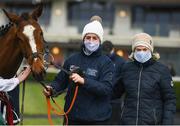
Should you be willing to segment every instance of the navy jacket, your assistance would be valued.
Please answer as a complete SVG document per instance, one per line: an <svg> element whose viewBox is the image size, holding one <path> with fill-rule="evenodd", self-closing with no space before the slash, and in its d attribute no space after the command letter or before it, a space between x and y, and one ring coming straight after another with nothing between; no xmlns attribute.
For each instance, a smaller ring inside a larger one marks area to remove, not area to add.
<svg viewBox="0 0 180 126"><path fill-rule="evenodd" d="M124 59L116 54L114 53L111 54L107 56L112 60L112 61L114 65L115 68L113 76L113 86L115 82L115 79L116 81L118 77L119 78L123 64L126 62L125 59ZM112 101L111 102L115 103L119 103L117 104L121 103L121 101L118 97L118 99L116 99L116 96L113 92Z"/></svg>
<svg viewBox="0 0 180 126"><path fill-rule="evenodd" d="M110 118L112 109L109 101L112 94L112 79L114 68L114 67L111 60L106 56L101 54L101 49L100 49L95 52L89 56L86 56L83 51L80 52L73 55L66 60L64 64L64 68L67 70L71 70L74 66L79 67L85 74L85 84L79 87L77 98L73 107L71 111L68 116L69 119L79 121L77 120L84 121L103 121L109 118ZM51 85L56 92L62 91L63 90L68 89L67 94L65 100L65 106L64 108L66 112L69 107L74 93L74 89L75 85L71 80L70 82L69 77L65 72L61 71L56 77L52 84Z"/></svg>
<svg viewBox="0 0 180 126"><path fill-rule="evenodd" d="M119 79L118 80L114 89L117 95L121 96L122 92L126 92L126 93L123 110L122 111L120 119L121 119L121 124L127 124L132 125L141 124L145 125L158 124L173 124L173 121L176 110L176 99L172 84L172 78L171 76L168 68L162 64L158 62L151 59L147 62L143 64L139 63L135 61L126 63L122 68L122 72Z"/></svg>
<svg viewBox="0 0 180 126"><path fill-rule="evenodd" d="M112 60L112 61L115 67L114 75L113 79L114 77L114 79L119 77L120 76L120 72L123 65L126 61L124 61L126 60L114 53L111 54L107 56Z"/></svg>

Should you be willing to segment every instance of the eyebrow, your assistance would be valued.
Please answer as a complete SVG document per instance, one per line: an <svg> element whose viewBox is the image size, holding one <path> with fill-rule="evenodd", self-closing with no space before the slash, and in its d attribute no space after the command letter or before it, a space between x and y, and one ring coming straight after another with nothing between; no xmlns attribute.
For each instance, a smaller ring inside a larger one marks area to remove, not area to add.
<svg viewBox="0 0 180 126"><path fill-rule="evenodd" d="M141 48L143 49L136 48L136 50L147 50L147 48Z"/></svg>
<svg viewBox="0 0 180 126"><path fill-rule="evenodd" d="M84 38L91 39L89 38L98 39L98 37L96 36L87 36Z"/></svg>

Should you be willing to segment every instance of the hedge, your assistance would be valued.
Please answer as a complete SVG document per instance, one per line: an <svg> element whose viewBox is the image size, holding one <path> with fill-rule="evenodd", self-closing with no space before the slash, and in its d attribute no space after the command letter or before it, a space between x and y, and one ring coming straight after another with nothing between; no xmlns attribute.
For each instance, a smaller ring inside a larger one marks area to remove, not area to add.
<svg viewBox="0 0 180 126"><path fill-rule="evenodd" d="M177 108L177 110L180 111L180 82L174 82L174 87L176 95L177 103L176 102Z"/></svg>

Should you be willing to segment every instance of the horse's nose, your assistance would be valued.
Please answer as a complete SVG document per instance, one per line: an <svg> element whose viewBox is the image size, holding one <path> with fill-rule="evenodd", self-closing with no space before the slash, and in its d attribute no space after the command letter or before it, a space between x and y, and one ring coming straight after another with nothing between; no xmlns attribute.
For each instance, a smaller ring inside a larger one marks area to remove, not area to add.
<svg viewBox="0 0 180 126"><path fill-rule="evenodd" d="M46 73L44 63L41 62L43 61L38 58L35 62L35 59L32 65L32 70L33 76L36 80L41 81L44 79Z"/></svg>
<svg viewBox="0 0 180 126"><path fill-rule="evenodd" d="M42 72L38 74L34 73L33 72L33 77L38 81L43 81L46 74L45 70L42 71Z"/></svg>

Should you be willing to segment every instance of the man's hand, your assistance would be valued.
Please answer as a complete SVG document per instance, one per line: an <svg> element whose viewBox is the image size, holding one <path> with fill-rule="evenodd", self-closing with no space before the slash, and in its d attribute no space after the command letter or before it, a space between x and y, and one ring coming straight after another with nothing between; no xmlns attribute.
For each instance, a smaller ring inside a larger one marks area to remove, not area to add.
<svg viewBox="0 0 180 126"><path fill-rule="evenodd" d="M74 82L79 84L84 85L84 78L82 78L79 74L75 73L72 73L71 77L70 75L70 79Z"/></svg>
<svg viewBox="0 0 180 126"><path fill-rule="evenodd" d="M26 79L27 78L31 71L30 66L28 66L25 70L20 73L17 77L19 81L19 83L20 83Z"/></svg>

